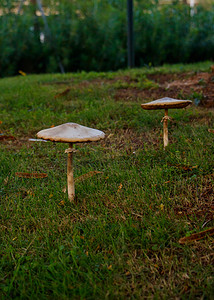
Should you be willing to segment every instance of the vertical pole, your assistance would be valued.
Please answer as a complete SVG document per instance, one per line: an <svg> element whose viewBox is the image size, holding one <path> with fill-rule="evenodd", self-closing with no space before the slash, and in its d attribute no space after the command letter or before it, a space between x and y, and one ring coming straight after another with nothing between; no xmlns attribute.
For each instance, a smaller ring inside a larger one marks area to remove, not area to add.
<svg viewBox="0 0 214 300"><path fill-rule="evenodd" d="M165 115L163 121L163 136L164 148L164 150L167 145L168 147L168 109L165 109Z"/></svg>
<svg viewBox="0 0 214 300"><path fill-rule="evenodd" d="M67 160L67 181L68 197L69 201L73 201L75 197L74 177L73 172L73 144L71 143L69 143L69 147L66 151L68 155Z"/></svg>
<svg viewBox="0 0 214 300"><path fill-rule="evenodd" d="M194 16L195 10L194 12L195 0L190 0L190 15L191 17Z"/></svg>
<svg viewBox="0 0 214 300"><path fill-rule="evenodd" d="M52 38L51 33L49 28L47 20L42 6L41 0L36 0L37 4L38 7L41 13L45 27L45 30L50 42L53 49L55 50L54 40L53 42ZM59 57L57 55L56 59L58 63L61 73L64 74L65 72L64 68Z"/></svg>
<svg viewBox="0 0 214 300"><path fill-rule="evenodd" d="M17 15L19 15L22 9L24 2L24 0L21 0L19 5Z"/></svg>
<svg viewBox="0 0 214 300"><path fill-rule="evenodd" d="M128 54L128 66L129 68L133 68L134 66L134 42L133 25L133 0L127 0L127 36Z"/></svg>

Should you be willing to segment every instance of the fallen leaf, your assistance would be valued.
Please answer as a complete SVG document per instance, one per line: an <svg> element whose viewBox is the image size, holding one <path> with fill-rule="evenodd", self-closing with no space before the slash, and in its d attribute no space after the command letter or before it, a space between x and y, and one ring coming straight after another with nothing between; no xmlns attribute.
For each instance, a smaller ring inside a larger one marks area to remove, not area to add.
<svg viewBox="0 0 214 300"><path fill-rule="evenodd" d="M209 129L207 130L211 133L214 133L214 129Z"/></svg>
<svg viewBox="0 0 214 300"><path fill-rule="evenodd" d="M179 169L183 169L185 171L192 171L192 169L198 168L197 164L196 166L190 166L178 164L174 165L170 163L166 163L170 166L175 167Z"/></svg>
<svg viewBox="0 0 214 300"><path fill-rule="evenodd" d="M21 70L18 71L19 73L20 74L23 76L26 76L26 73Z"/></svg>
<svg viewBox="0 0 214 300"><path fill-rule="evenodd" d="M207 236L211 236L214 235L214 226L213 228L197 233L190 235L191 236L181 238L179 241L180 244L190 243L194 241L196 241L202 239Z"/></svg>
<svg viewBox="0 0 214 300"><path fill-rule="evenodd" d="M4 180L4 184L7 184L9 180L9 179L8 175Z"/></svg>
<svg viewBox="0 0 214 300"><path fill-rule="evenodd" d="M100 247L100 245L98 245L95 250L96 251L98 251Z"/></svg>
<svg viewBox="0 0 214 300"><path fill-rule="evenodd" d="M164 205L162 204L160 204L160 209L163 210L164 210Z"/></svg>
<svg viewBox="0 0 214 300"><path fill-rule="evenodd" d="M66 89L66 90L54 96L56 97L53 98L59 98L57 97L65 96L69 93L71 89L69 88Z"/></svg>
<svg viewBox="0 0 214 300"><path fill-rule="evenodd" d="M108 139L112 137L113 136L115 135L111 133L110 133L107 138Z"/></svg>
<svg viewBox="0 0 214 300"><path fill-rule="evenodd" d="M183 279L190 279L189 275L186 273L185 272L182 276Z"/></svg>
<svg viewBox="0 0 214 300"><path fill-rule="evenodd" d="M125 274L126 276L130 275L130 272L128 270Z"/></svg>
<svg viewBox="0 0 214 300"><path fill-rule="evenodd" d="M121 182L120 184L117 191L118 192L121 190L123 186Z"/></svg>
<svg viewBox="0 0 214 300"><path fill-rule="evenodd" d="M21 172L17 172L14 174L18 177L23 178L45 178L49 176L45 173L31 173Z"/></svg>
<svg viewBox="0 0 214 300"><path fill-rule="evenodd" d="M16 138L14 136L1 134L0 136L0 140L15 140Z"/></svg>
<svg viewBox="0 0 214 300"><path fill-rule="evenodd" d="M92 177L97 174L101 174L104 172L96 171L91 171L87 173L80 176L75 179L75 182L79 182L80 180L80 182L91 177Z"/></svg>

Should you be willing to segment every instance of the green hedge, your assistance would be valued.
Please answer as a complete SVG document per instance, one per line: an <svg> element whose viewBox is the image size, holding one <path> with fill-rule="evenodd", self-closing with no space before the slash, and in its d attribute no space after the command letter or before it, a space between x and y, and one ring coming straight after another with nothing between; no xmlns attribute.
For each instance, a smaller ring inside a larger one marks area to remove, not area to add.
<svg viewBox="0 0 214 300"><path fill-rule="evenodd" d="M44 24L42 18L34 16L32 7L24 8L24 13L18 16L9 11L0 17L0 63L1 77L15 75L20 70L29 73L59 72L59 60L64 67L65 71L94 70L98 71L113 70L127 67L126 32L126 1L121 0L115 1L88 1L86 5L83 1L71 2L61 1L56 10L60 13L50 15L47 19L51 34L42 43L39 37L40 32L44 32ZM213 59L214 54L214 10L198 7L194 16L190 17L190 6L177 4L164 6L152 5L145 6L145 2L135 1L135 59L137 67L148 65L160 65L164 63L187 63Z"/></svg>

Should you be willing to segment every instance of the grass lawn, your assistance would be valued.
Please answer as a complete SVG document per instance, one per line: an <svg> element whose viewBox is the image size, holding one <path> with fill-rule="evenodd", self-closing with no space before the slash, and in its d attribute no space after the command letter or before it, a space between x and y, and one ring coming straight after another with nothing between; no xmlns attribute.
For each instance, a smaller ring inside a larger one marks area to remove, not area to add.
<svg viewBox="0 0 214 300"><path fill-rule="evenodd" d="M139 69L105 73L90 73L17 76L0 80L0 162L0 257L0 299L212 299L214 294L213 267L214 258L213 237L209 234L202 239L185 244L178 243L180 238L213 228L214 172L214 134L207 129L214 129L214 112L210 98L214 78L210 67L213 63L207 62L202 64L164 66L159 68ZM74 157L76 198L74 203L70 203L64 190L66 183L66 153L67 144L29 141L40 130L67 122L73 122L104 131L107 137L102 141L75 145L77 151ZM163 111L146 111L141 108L140 103L168 96L193 100L193 105L183 109L169 110L169 147L163 151L161 118L165 115ZM16 176L17 172L48 174L44 178L25 178Z"/></svg>

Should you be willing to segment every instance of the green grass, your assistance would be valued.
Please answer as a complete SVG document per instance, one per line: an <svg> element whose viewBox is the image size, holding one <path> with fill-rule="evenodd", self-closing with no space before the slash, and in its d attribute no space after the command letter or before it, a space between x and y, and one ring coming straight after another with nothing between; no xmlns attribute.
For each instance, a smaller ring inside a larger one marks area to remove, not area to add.
<svg viewBox="0 0 214 300"><path fill-rule="evenodd" d="M193 65L165 66L161 68L128 70L111 73L90 73L19 76L0 80L0 129L2 134L15 136L15 141L1 141L0 232L1 241L0 290L0 299L211 299L214 293L213 284L213 241L211 237L186 245L179 244L179 238L213 227L212 206L214 198L214 150L213 135L207 130L214 127L214 111L193 106L179 110L170 110L169 115L174 118L169 123L170 146L164 152L162 142L162 111L143 111L140 106L144 99L115 101L114 96L118 88L128 88L123 77L128 76L134 80L140 78L134 88L155 88L155 84L146 80L147 73L163 73L209 71L210 62ZM105 140L95 143L75 145L77 151L74 161L76 178L92 171L103 172L76 182L76 203L70 203L62 190L66 183L66 144L57 144L27 141L40 130L68 122L74 122L104 131L106 135ZM21 178L16 177L15 172L36 172L47 173L48 177L43 179ZM66 95L58 95L68 88L70 89Z"/></svg>

